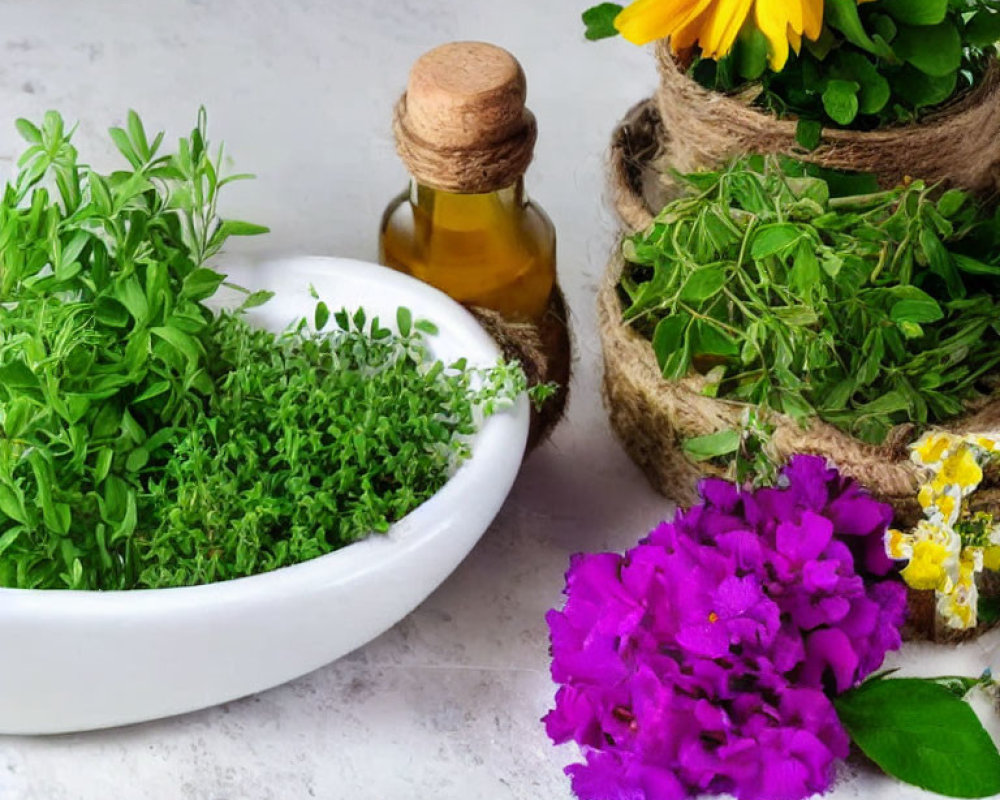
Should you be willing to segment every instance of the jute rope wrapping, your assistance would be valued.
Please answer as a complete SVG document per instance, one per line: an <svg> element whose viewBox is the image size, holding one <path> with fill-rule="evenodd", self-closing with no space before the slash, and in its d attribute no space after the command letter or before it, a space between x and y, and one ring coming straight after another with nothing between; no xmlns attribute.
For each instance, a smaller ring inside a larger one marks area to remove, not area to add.
<svg viewBox="0 0 1000 800"><path fill-rule="evenodd" d="M459 193L490 193L509 186L524 174L532 159L537 133L536 119L528 109L523 110L522 124L509 137L497 142L485 142L456 147L447 147L428 143L411 130L407 123L406 95L398 101L394 111L393 126L398 153L412 176L419 182L437 189Z"/></svg>
<svg viewBox="0 0 1000 800"><path fill-rule="evenodd" d="M527 446L530 452L546 440L563 416L568 398L568 389L571 376L571 346L567 308L562 293L557 286L544 317L538 324L510 322L494 311L477 307L470 309L485 329L497 342L506 358L519 360L524 369L530 386L552 382L558 386L556 393L539 408L533 408Z"/></svg>
<svg viewBox="0 0 1000 800"><path fill-rule="evenodd" d="M773 115L748 105L747 99L706 90L686 75L667 45L661 42L655 47L661 82L655 100L664 126L670 133L663 155L667 164L681 172L715 166L735 156L747 153L782 153L796 156L825 167L874 173L885 188L896 185L906 176L919 177L929 182L939 181L983 195L995 193L1000 186L1000 68L994 61L977 89L917 123L866 132L824 128L821 147L807 154L795 141L795 120L779 120Z"/></svg>
<svg viewBox="0 0 1000 800"><path fill-rule="evenodd" d="M651 343L623 322L617 286L625 262L616 247L599 292L598 315L604 358L604 393L611 423L627 452L658 491L683 506L697 501L697 482L705 476L722 474L722 469L709 463L689 461L682 449L683 440L739 427L746 405L702 395L703 379L695 375L679 381L664 380ZM777 427L771 444L779 460L800 452L826 457L846 474L862 482L879 499L894 505L897 525L913 525L922 514L915 497L921 474L909 458L908 446L915 431L910 425L897 428L883 445L868 445L817 419L804 426L788 417L776 414L768 420ZM609 169L609 187L618 213L628 233L645 228L655 216L644 194L666 145L654 105L648 101L632 109L613 135ZM911 592L911 635L951 642L963 637L944 627L935 612L933 592ZM1000 427L1000 398L995 397L944 427L956 433L996 430ZM990 473L975 496L978 506L1000 509L1000 476ZM998 593L1000 576L990 574L981 590Z"/></svg>

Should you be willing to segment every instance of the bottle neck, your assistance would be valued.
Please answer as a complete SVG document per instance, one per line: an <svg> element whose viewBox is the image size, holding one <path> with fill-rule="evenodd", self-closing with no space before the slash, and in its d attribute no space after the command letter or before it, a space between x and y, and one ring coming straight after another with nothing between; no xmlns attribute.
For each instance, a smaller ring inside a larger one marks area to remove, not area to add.
<svg viewBox="0 0 1000 800"><path fill-rule="evenodd" d="M411 179L410 188L410 202L420 211L432 216L480 213L487 210L493 213L504 212L517 213L527 202L522 175L512 184L494 192L468 194L448 192L419 183L416 179Z"/></svg>

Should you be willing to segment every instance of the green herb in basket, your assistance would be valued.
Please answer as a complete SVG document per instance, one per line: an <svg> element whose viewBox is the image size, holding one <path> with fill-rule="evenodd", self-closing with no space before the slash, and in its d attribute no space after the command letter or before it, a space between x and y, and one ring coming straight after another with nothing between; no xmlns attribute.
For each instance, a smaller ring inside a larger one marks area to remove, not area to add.
<svg viewBox="0 0 1000 800"><path fill-rule="evenodd" d="M995 0L881 0L859 4L851 0L827 0L821 34L814 41L805 37L799 50L779 72L768 68L766 43L763 34L752 28L736 40L732 53L718 61L698 58L690 74L705 87L725 92L752 90L755 94L754 104L781 115L799 118L799 142L808 147L817 145L820 126L838 126L864 130L916 119L923 110L936 106L980 84L1000 34L1000 4Z"/></svg>
<svg viewBox="0 0 1000 800"><path fill-rule="evenodd" d="M666 379L681 379L693 371L702 373L706 392L804 418L813 414L868 442L880 442L894 425L905 422L924 423L951 418L987 390L1000 361L1000 260L996 259L997 221L983 215L961 191L933 192L918 180L890 192L832 198L828 181L808 174L811 169L790 160L754 157L738 161L726 170L685 176L686 195L664 208L648 230L625 241L626 266L620 284L625 320L650 338Z"/></svg>

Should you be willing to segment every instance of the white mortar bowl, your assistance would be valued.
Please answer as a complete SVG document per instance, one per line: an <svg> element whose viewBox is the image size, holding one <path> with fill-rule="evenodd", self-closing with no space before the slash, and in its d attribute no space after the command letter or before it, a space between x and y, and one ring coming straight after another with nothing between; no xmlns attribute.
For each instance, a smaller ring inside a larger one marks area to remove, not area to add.
<svg viewBox="0 0 1000 800"><path fill-rule="evenodd" d="M529 422L528 400L522 396L513 409L488 419L473 441L473 455L437 494L393 526L387 535L375 535L317 559L256 576L202 586L120 592L0 589L0 734L43 734L88 730L144 721L207 707L273 687L337 659L379 635L408 614L454 570L488 527L512 486L523 455ZM492 366L500 355L497 346L462 307L433 288L389 269L355 261L325 258L292 258L249 269L221 268L234 282L251 289L275 290L274 300L251 313L254 323L278 332L299 316L311 317L315 301L309 295L310 284L331 309L363 307L386 325L394 325L398 305L410 308L415 317L433 320L441 332L431 340L433 353L448 363L464 355L472 366Z"/></svg>

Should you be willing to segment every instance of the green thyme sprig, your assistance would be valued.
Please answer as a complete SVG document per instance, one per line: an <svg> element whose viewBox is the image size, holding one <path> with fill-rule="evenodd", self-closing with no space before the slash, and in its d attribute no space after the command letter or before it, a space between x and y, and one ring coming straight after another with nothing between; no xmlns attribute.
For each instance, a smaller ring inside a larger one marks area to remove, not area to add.
<svg viewBox="0 0 1000 800"><path fill-rule="evenodd" d="M997 221L984 216L962 192L950 191L939 196L919 181L891 191L851 197L831 197L829 184L795 161L757 158L742 159L726 170L686 176L687 195L667 205L648 230L625 241L626 268L620 284L625 320L650 338L665 377L677 380L693 370L705 375L706 392L803 418L814 414L868 442L880 442L894 425L906 422L920 424L946 419L962 412L963 404L991 388L986 383L1000 363L1000 267L996 257Z"/></svg>
<svg viewBox="0 0 1000 800"><path fill-rule="evenodd" d="M172 457L164 466L148 470L148 492L142 502L162 512L158 525L136 537L143 567L136 584L145 587L179 586L251 575L320 556L389 526L436 493L470 453L469 437L476 431L478 418L504 410L527 387L524 372L515 364L502 362L487 370L470 369L463 360L448 366L430 356L426 341L427 323L412 324L409 311L399 310L399 336L358 310L353 316L338 311L333 335L311 333L303 322L280 336L251 328L242 317L224 313L213 325L217 359L226 369L213 376L220 385L208 408L174 441ZM320 303L315 323L322 328L328 313Z"/></svg>

